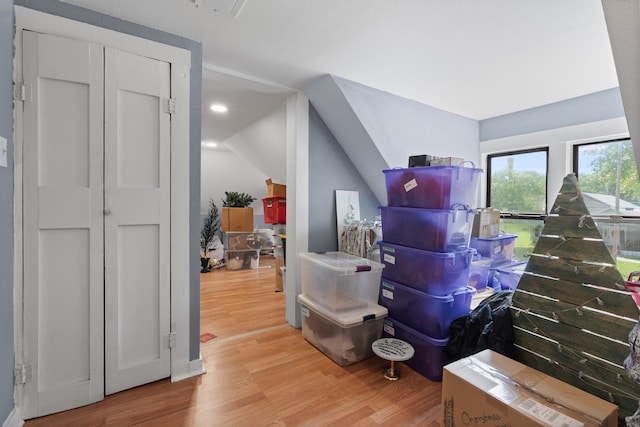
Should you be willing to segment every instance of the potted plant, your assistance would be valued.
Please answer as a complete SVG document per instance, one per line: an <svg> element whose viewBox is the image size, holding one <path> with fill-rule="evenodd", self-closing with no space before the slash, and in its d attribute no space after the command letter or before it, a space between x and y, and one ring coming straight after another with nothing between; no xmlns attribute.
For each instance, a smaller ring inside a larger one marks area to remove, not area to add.
<svg viewBox="0 0 640 427"><path fill-rule="evenodd" d="M209 209L206 217L205 217L201 232L200 240L201 248L201 273L209 272L211 268L210 261L208 254L209 248L220 230L220 221L219 210L212 199L209 199Z"/></svg>
<svg viewBox="0 0 640 427"><path fill-rule="evenodd" d="M249 206L257 199L246 193L225 191L226 198L223 199L222 216L222 231L226 232L242 231L253 232L253 209Z"/></svg>
<svg viewBox="0 0 640 427"><path fill-rule="evenodd" d="M226 197L223 201L223 207L248 208L256 199L256 198L246 193L232 192L225 192Z"/></svg>

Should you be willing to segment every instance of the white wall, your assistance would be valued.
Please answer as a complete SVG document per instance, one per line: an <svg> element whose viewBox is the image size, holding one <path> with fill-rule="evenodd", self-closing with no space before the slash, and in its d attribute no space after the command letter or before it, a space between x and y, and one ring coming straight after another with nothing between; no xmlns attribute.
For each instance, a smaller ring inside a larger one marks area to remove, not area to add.
<svg viewBox="0 0 640 427"><path fill-rule="evenodd" d="M205 214L208 209L209 198L212 198L218 207L222 207L225 191L233 191L247 193L258 199L251 205L254 209L254 215L263 215L262 198L267 196L266 178L270 178L277 183L286 183L286 102L267 115L225 141L230 150L201 149L201 214Z"/></svg>
<svg viewBox="0 0 640 427"><path fill-rule="evenodd" d="M203 149L201 153L201 214L205 215L208 210L209 199L212 197L218 209L222 207L225 196L224 191L233 191L250 194L257 199L251 206L254 210L254 215L263 213L262 203L261 199L266 197L266 187L265 180L267 176L247 162L245 158L231 151L211 150Z"/></svg>
<svg viewBox="0 0 640 427"><path fill-rule="evenodd" d="M284 102L266 116L224 141L225 145L238 154L242 156L257 169L272 179L275 183L286 183L286 103Z"/></svg>
<svg viewBox="0 0 640 427"><path fill-rule="evenodd" d="M488 154L498 153L532 148L549 147L549 153L548 196L547 205L550 210L561 187L564 176L573 172L573 166L572 151L575 144L590 142L601 141L628 136L628 130L627 123L624 117L606 120L531 133L480 142L480 148L482 160L482 168L486 171ZM481 207L486 205L486 178L482 183L481 196Z"/></svg>

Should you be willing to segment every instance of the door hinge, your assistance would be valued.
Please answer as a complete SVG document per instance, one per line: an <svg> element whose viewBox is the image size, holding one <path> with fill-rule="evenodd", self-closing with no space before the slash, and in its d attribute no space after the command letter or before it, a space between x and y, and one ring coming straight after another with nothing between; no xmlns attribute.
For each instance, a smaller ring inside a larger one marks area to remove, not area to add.
<svg viewBox="0 0 640 427"><path fill-rule="evenodd" d="M170 349L176 346L176 332L170 332L168 335L168 346Z"/></svg>
<svg viewBox="0 0 640 427"><path fill-rule="evenodd" d="M32 89L31 85L26 85L22 83L15 83L14 86L14 99L19 101L28 102L32 102Z"/></svg>
<svg viewBox="0 0 640 427"><path fill-rule="evenodd" d="M164 104L164 112L170 114L171 114L175 113L176 107L176 103L174 98L166 98Z"/></svg>
<svg viewBox="0 0 640 427"><path fill-rule="evenodd" d="M14 370L14 379L15 385L23 385L32 380L32 369L30 365L17 365Z"/></svg>

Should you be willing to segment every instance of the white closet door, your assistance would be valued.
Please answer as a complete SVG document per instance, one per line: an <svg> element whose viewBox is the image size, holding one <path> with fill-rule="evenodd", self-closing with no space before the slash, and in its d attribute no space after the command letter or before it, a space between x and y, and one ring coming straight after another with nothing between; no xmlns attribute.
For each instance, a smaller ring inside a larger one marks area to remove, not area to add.
<svg viewBox="0 0 640 427"><path fill-rule="evenodd" d="M170 317L170 233L170 115L162 108L170 95L170 67L167 63L111 49L105 48L105 267L106 330L105 377L107 394L170 376L170 351L169 347Z"/></svg>
<svg viewBox="0 0 640 427"><path fill-rule="evenodd" d="M103 52L99 45L23 31L23 76L27 97L24 103L23 177L24 257L24 358L31 375L24 388L24 417L31 418L102 400L104 392L103 328Z"/></svg>

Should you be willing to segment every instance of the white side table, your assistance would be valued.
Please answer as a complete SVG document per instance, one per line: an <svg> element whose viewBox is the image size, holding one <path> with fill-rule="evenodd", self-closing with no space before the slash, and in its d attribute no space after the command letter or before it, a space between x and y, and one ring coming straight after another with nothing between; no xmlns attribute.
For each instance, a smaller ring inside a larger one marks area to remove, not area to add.
<svg viewBox="0 0 640 427"><path fill-rule="evenodd" d="M415 351L412 345L402 340L395 338L382 338L372 342L372 350L377 356L390 361L390 368L386 369L384 375L388 380L397 380L401 377L399 373L395 368L395 361L405 361L410 359L414 356Z"/></svg>

